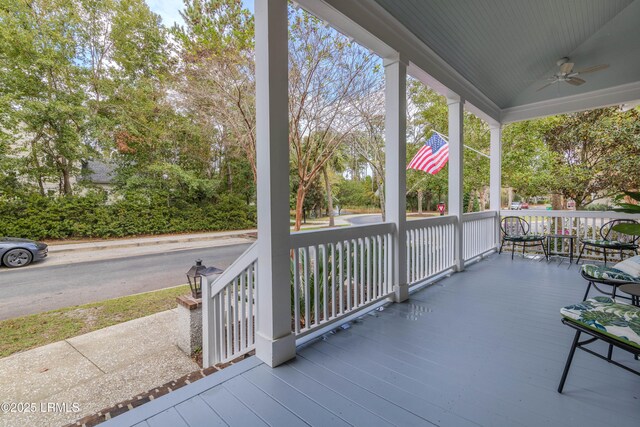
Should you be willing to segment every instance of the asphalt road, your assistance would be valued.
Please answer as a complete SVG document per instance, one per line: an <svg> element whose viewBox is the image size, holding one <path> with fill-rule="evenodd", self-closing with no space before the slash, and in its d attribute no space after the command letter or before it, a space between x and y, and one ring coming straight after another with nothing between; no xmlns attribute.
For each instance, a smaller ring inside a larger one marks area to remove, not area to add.
<svg viewBox="0 0 640 427"><path fill-rule="evenodd" d="M250 244L241 244L163 253L66 265L45 266L31 269L27 267L14 270L3 268L0 272L0 320L61 308L180 285L187 282L185 273L193 264L195 259L201 258L204 265L227 268Z"/></svg>
<svg viewBox="0 0 640 427"><path fill-rule="evenodd" d="M378 214L373 214L369 215L361 215L352 217L347 219L347 221L354 225L361 225L382 222L382 215Z"/></svg>

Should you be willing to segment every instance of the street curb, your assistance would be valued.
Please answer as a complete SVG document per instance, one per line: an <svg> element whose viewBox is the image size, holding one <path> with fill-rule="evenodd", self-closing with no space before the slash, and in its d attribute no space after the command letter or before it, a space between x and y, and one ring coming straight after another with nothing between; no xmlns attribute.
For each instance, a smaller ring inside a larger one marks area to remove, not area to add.
<svg viewBox="0 0 640 427"><path fill-rule="evenodd" d="M57 253L84 251L92 251L133 247L151 246L155 245L181 243L212 240L224 240L234 238L244 238L253 239L257 238L257 231L253 230L242 230L222 235L217 235L213 234L208 236L188 237L178 237L170 239L161 239L155 240L147 238L147 241L117 243L116 241L110 241L114 243L106 244L102 243L94 244L96 243L76 244L84 246L64 247L68 245L53 245L49 246L49 254L53 253Z"/></svg>

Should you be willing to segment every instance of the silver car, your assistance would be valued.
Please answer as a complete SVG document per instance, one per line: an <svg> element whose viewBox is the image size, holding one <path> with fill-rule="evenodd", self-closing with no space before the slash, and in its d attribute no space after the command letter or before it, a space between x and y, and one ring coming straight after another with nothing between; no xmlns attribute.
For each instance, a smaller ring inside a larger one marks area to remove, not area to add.
<svg viewBox="0 0 640 427"><path fill-rule="evenodd" d="M10 268L22 267L28 265L32 262L41 260L48 256L48 247L45 243L33 241L34 240L6 237L0 237L0 264Z"/></svg>

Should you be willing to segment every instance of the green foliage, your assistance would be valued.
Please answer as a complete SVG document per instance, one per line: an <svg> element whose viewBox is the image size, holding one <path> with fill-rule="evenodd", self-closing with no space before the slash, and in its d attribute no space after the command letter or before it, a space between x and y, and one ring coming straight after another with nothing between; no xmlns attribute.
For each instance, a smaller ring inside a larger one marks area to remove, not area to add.
<svg viewBox="0 0 640 427"><path fill-rule="evenodd" d="M362 180L342 180L337 185L336 203L341 209L346 206L353 207L368 207L377 206L378 202L376 196L372 191L372 182L371 177L367 177Z"/></svg>
<svg viewBox="0 0 640 427"><path fill-rule="evenodd" d="M502 155L502 176L503 186L513 188L519 197L531 197L547 193L550 191L549 184L552 180L552 170L554 155L545 142L544 133L558 122L558 118L546 118L542 119L513 123L504 127L502 135L503 144Z"/></svg>
<svg viewBox="0 0 640 427"><path fill-rule="evenodd" d="M635 214L640 214L640 192L626 192L623 194L636 202L637 203L619 203L619 208L614 209L614 211ZM640 236L640 224L625 223L627 224L619 224L613 227L613 230L625 234L635 236Z"/></svg>
<svg viewBox="0 0 640 427"><path fill-rule="evenodd" d="M119 237L123 236L222 230L250 228L255 226L255 209L237 197L227 195L221 196L215 204L203 205L176 205L158 195L153 196L129 194L109 204L104 192L91 192L83 196L57 197L53 198L33 195L17 199L4 199L0 205L0 235L38 239L56 239L94 237Z"/></svg>
<svg viewBox="0 0 640 427"><path fill-rule="evenodd" d="M610 209L609 205L597 203L599 204L591 204L586 206L581 210L590 211L606 211L610 210Z"/></svg>

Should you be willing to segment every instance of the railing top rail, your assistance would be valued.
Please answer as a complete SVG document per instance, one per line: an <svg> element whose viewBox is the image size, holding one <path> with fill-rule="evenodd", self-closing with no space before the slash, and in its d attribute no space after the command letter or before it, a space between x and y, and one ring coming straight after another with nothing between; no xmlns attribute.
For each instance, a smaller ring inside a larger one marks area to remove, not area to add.
<svg viewBox="0 0 640 427"><path fill-rule="evenodd" d="M457 219L456 216L450 215L444 216L439 216L407 221L406 226L406 230L412 230L427 227L440 225L451 224L455 224Z"/></svg>
<svg viewBox="0 0 640 427"><path fill-rule="evenodd" d="M224 287L234 279L252 263L257 260L257 242L255 242L226 269L211 282L209 281L213 278L203 277L204 281L210 287L211 291L209 295L212 297L219 293Z"/></svg>
<svg viewBox="0 0 640 427"><path fill-rule="evenodd" d="M483 212L479 212L465 213L463 215L463 222L471 221L488 218L494 218L499 214L495 211L481 211Z"/></svg>
<svg viewBox="0 0 640 427"><path fill-rule="evenodd" d="M395 231L395 223L377 223L371 224L361 225L330 229L304 231L293 233L290 235L291 248L295 249L314 245L323 244L337 243L348 240L392 233Z"/></svg>
<svg viewBox="0 0 640 427"><path fill-rule="evenodd" d="M575 211L553 210L501 210L501 216L532 216L551 217L574 218L597 218L620 219L631 219L640 220L640 215L636 214L631 214L609 211Z"/></svg>

